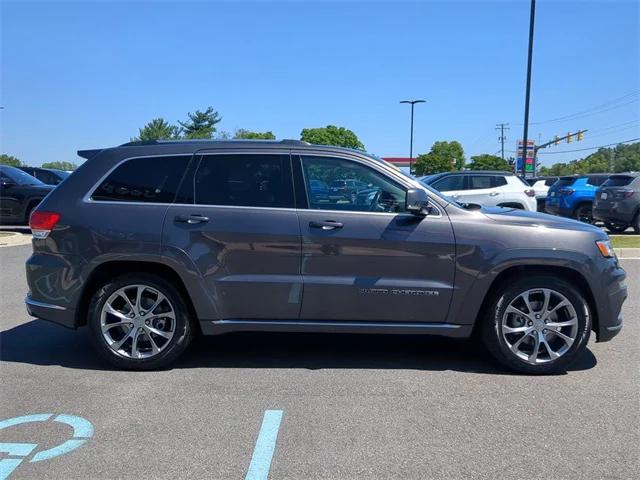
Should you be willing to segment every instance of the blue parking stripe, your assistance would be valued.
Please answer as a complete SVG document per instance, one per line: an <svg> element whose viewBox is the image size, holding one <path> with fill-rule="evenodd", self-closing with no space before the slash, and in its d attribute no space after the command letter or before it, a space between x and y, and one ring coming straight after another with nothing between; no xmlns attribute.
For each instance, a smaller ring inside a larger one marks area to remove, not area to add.
<svg viewBox="0 0 640 480"><path fill-rule="evenodd" d="M251 461L245 480L267 480L269 475L270 467L276 444L279 428L283 414L282 410L267 410L265 412L262 424L255 447Z"/></svg>

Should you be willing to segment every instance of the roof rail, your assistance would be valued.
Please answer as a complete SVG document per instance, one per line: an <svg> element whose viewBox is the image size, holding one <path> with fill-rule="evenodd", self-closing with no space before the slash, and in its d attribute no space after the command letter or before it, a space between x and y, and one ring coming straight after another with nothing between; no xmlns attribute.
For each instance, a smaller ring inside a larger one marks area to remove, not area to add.
<svg viewBox="0 0 640 480"><path fill-rule="evenodd" d="M143 146L167 144L192 143L216 143L235 142L240 143L245 142L268 143L277 143L291 145L312 145L305 141L292 139L274 140L252 139L231 139L227 140L223 139L198 139L176 140L166 139L168 140L156 140L132 141L121 144L120 147L137 146Z"/></svg>

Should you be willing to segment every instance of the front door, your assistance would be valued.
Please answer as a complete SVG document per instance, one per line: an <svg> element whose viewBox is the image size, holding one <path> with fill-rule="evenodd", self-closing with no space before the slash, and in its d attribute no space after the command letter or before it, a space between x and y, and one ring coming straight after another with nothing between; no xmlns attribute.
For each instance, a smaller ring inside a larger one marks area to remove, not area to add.
<svg viewBox="0 0 640 480"><path fill-rule="evenodd" d="M372 164L353 159L319 156L294 156L293 161L301 164L296 180L305 186L296 190L305 192L308 208L298 210L302 240L302 258L301 271L304 283L304 292L300 319L307 320L414 322L445 322L453 289L455 247L451 223L443 210L423 218L407 213L405 209L406 188ZM315 196L310 184L315 180L330 184L345 179L354 179L364 185L356 195L337 199Z"/></svg>
<svg viewBox="0 0 640 480"><path fill-rule="evenodd" d="M199 154L195 159L198 163L193 177L189 179L186 195L168 209L163 233L164 245L186 253L191 259L211 299L216 318L206 320L231 319L298 319L302 289L302 281L299 270L300 254L300 231L293 200L290 158L289 153L278 153L235 153Z"/></svg>

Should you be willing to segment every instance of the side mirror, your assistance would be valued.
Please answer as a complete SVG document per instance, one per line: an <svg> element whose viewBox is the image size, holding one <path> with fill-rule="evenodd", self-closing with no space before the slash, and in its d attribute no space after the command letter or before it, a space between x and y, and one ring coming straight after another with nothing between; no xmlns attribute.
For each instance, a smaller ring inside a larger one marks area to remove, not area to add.
<svg viewBox="0 0 640 480"><path fill-rule="evenodd" d="M406 210L411 213L417 216L426 216L429 212L429 198L427 194L424 190L420 189L410 189L407 191L406 202Z"/></svg>

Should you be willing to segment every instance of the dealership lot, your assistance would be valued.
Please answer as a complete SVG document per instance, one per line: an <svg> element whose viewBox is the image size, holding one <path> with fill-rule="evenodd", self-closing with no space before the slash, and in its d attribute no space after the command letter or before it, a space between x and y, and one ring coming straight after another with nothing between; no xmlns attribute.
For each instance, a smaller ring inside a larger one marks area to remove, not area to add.
<svg viewBox="0 0 640 480"><path fill-rule="evenodd" d="M355 336L250 334L202 339L169 371L139 373L114 371L93 354L85 331L75 332L28 317L22 304L25 293L24 264L31 246L0 248L1 277L0 329L2 419L35 414L67 414L89 420L95 431L80 448L48 460L30 464L28 455L10 478L245 478L265 410L283 411L270 473L270 479L457 478L632 478L640 467L640 351L640 260L622 260L628 274L629 296L624 308L626 327L611 343L594 344L566 376L531 377L508 374L495 365L488 356L468 342L397 336ZM70 427L61 423L27 424L0 430L0 443L38 443L35 452L58 445L72 436Z"/></svg>

